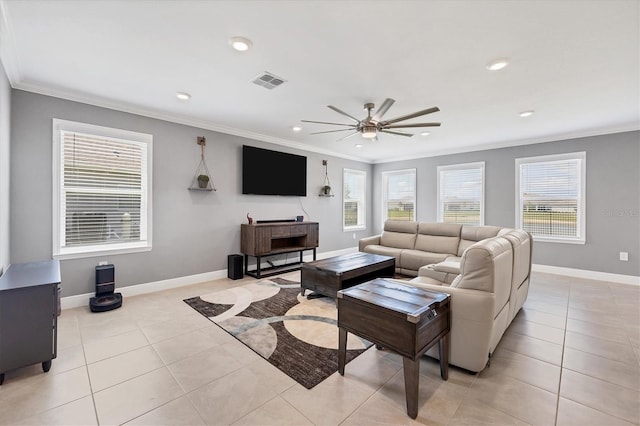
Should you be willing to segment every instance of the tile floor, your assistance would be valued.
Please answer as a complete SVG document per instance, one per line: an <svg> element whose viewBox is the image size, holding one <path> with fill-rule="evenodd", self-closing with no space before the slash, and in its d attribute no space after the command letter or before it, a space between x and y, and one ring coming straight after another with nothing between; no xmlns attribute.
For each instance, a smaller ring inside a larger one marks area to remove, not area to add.
<svg viewBox="0 0 640 426"><path fill-rule="evenodd" d="M234 281L225 279L125 299L123 308L108 313L92 314L85 308L65 310L59 319L58 356L48 374L43 374L39 364L7 373L4 386L0 387L0 424L25 425L47 424L224 425L313 425L428 424L473 425L485 424L576 425L623 425L640 424L640 288L537 273L533 278L528 300L504 336L493 357L491 366L476 376L452 367L448 382L440 380L437 362L424 358L421 369L419 414L415 422L406 416L402 364L398 355L372 348L346 366L346 376L333 375L310 391L305 389L182 302L185 298L244 284L254 279Z"/></svg>

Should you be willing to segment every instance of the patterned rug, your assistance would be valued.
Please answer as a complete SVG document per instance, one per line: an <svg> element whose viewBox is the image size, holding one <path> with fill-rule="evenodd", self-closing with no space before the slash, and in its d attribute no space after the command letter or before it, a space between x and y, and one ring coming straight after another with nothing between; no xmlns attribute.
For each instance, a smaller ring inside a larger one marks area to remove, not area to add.
<svg viewBox="0 0 640 426"><path fill-rule="evenodd" d="M323 298L308 300L300 295L299 272L289 274L230 289L183 300L197 311L222 328L286 374L308 389L312 388L338 370L338 342L337 311L334 298ZM347 351L347 363L370 347L371 343L357 336L349 335Z"/></svg>

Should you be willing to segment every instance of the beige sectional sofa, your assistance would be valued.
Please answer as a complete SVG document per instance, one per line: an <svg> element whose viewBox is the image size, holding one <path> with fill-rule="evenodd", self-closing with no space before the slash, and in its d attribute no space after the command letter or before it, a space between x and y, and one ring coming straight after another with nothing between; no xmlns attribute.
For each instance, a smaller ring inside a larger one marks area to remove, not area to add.
<svg viewBox="0 0 640 426"><path fill-rule="evenodd" d="M382 235L360 240L360 251L396 256L396 271L406 275L419 275L408 282L414 285L451 294L452 319L450 363L474 372L483 370L508 326L524 303L528 293L531 266L532 238L526 231L488 226L472 226L437 223L386 221ZM430 350L428 355L438 358L438 350Z"/></svg>

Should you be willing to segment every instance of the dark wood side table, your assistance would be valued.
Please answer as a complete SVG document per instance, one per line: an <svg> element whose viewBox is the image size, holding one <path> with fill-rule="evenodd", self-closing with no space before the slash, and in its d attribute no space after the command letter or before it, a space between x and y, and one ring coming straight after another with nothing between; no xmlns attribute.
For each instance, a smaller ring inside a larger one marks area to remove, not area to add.
<svg viewBox="0 0 640 426"><path fill-rule="evenodd" d="M403 359L407 412L410 417L416 419L418 410L419 377L420 357L435 343L439 344L441 378L447 381L450 344L449 334L451 323L450 298L449 294L431 291L389 280L380 278L337 292L339 339L339 373L344 375L346 353L347 331L360 336L380 346L385 347L402 355Z"/></svg>

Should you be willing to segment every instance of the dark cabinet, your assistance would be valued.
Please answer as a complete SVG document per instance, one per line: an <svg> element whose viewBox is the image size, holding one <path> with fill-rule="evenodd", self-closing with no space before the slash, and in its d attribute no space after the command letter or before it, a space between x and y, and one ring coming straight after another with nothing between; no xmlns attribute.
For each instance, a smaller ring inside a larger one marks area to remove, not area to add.
<svg viewBox="0 0 640 426"><path fill-rule="evenodd" d="M59 260L50 261L15 264L10 265L0 279L0 385L4 379L5 372L36 363L41 363L44 371L49 371L52 359L57 357L57 324L58 286L60 282L60 273Z"/></svg>
<svg viewBox="0 0 640 426"><path fill-rule="evenodd" d="M304 250L313 250L313 257L315 261L318 242L319 223L314 222L277 222L273 223L241 224L241 250L245 257L245 273L257 278L300 268ZM299 252L299 262L272 268L261 268L261 257L292 252ZM248 256L256 256L256 270L248 270Z"/></svg>

